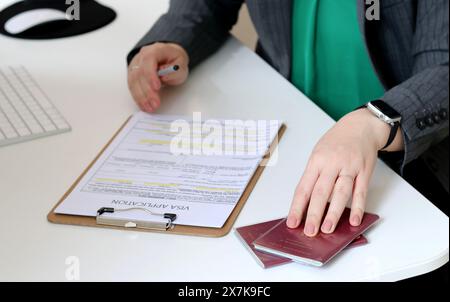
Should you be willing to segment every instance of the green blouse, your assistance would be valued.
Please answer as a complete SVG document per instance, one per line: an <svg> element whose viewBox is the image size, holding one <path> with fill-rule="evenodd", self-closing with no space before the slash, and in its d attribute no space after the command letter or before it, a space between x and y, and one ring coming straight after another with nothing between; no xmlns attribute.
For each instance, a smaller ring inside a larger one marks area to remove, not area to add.
<svg viewBox="0 0 450 302"><path fill-rule="evenodd" d="M371 100L381 97L384 93L384 89L376 75L369 59L358 24L355 0L293 0L292 43L292 83L334 119L337 120L357 107Z"/></svg>

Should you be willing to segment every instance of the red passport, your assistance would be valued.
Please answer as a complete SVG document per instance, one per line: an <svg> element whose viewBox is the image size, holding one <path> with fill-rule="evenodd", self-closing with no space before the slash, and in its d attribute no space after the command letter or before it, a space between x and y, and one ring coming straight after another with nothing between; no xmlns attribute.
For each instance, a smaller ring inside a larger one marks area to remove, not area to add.
<svg viewBox="0 0 450 302"><path fill-rule="evenodd" d="M270 221L242 227L236 229L236 234L241 241L255 259L263 268L269 268L280 265L292 262L292 259L287 258L263 252L256 250L253 244L252 245L253 241L260 237L279 223L285 219L278 219ZM360 235L346 247L349 248L367 244L367 239L362 235Z"/></svg>
<svg viewBox="0 0 450 302"><path fill-rule="evenodd" d="M317 266L322 266L339 253L343 249L375 223L380 216L366 212L360 225L356 227L350 225L349 221L350 209L346 207L335 230L332 234L320 233L314 237L308 237L303 233L304 222L297 229L291 229L286 226L286 219L283 219L271 229L253 242L255 248L260 251L283 257L288 258L294 261Z"/></svg>

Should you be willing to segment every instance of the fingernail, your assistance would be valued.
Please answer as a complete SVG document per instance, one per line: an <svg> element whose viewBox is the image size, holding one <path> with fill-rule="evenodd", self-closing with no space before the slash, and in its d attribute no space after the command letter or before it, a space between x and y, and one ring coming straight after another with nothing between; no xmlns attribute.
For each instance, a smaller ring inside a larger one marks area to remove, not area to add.
<svg viewBox="0 0 450 302"><path fill-rule="evenodd" d="M358 215L354 215L351 220L353 226L358 226L360 223L360 219Z"/></svg>
<svg viewBox="0 0 450 302"><path fill-rule="evenodd" d="M325 220L325 221L322 226L322 231L325 232L331 232L333 225L333 223L329 220Z"/></svg>
<svg viewBox="0 0 450 302"><path fill-rule="evenodd" d="M154 111L156 111L159 107L159 103L155 101L152 105Z"/></svg>
<svg viewBox="0 0 450 302"><path fill-rule="evenodd" d="M308 223L305 228L305 234L307 235L311 235L311 236L315 234L315 227L312 223Z"/></svg>
<svg viewBox="0 0 450 302"><path fill-rule="evenodd" d="M154 85L153 85L156 90L159 90L161 87L161 85L159 81L154 81Z"/></svg>
<svg viewBox="0 0 450 302"><path fill-rule="evenodd" d="M153 111L152 106L149 104L147 103L143 106L145 106L146 111L151 112Z"/></svg>
<svg viewBox="0 0 450 302"><path fill-rule="evenodd" d="M292 216L289 216L287 222L287 226L291 228L296 228L298 225L298 219Z"/></svg>

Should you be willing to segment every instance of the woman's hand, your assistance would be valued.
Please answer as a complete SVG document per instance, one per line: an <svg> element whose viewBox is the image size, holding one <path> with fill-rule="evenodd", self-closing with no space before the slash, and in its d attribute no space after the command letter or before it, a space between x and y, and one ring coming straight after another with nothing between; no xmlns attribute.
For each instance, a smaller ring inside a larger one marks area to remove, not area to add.
<svg viewBox="0 0 450 302"><path fill-rule="evenodd" d="M161 88L162 84L169 85L179 85L184 83L187 78L189 70L188 71L189 58L187 52L179 45L171 43L157 43L143 47L133 58L129 65L128 72L128 87L135 101L142 111L153 112L159 107L161 102L159 92ZM160 78L157 73L159 69L163 69L172 65L178 65L179 69L175 72L169 74Z"/></svg>
<svg viewBox="0 0 450 302"><path fill-rule="evenodd" d="M350 225L357 226L361 223L364 213L369 182L371 178L377 158L377 153L385 144L389 136L390 126L378 119L366 109L361 109L348 114L338 121L320 140L315 147L302 177L296 189L287 222L287 226L291 228L298 227L307 209L304 233L308 236L315 236L320 230L324 233L332 233L336 226L349 200L352 200L351 206ZM403 148L402 136L399 130L394 141L386 150L391 151L397 151ZM330 204L322 224L321 223L328 200Z"/></svg>

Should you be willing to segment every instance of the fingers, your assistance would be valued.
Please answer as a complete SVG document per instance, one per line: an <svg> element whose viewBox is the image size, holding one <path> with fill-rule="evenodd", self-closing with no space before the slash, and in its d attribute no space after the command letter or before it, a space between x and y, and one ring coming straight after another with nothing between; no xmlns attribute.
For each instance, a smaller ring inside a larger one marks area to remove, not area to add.
<svg viewBox="0 0 450 302"><path fill-rule="evenodd" d="M161 87L161 83L156 73L158 64L157 61L157 55L151 49L148 55L141 55L141 59L139 63L139 67L136 71L141 87L145 94L146 102L149 103L152 110L146 112L153 112L160 106L160 102L159 91Z"/></svg>
<svg viewBox="0 0 450 302"><path fill-rule="evenodd" d="M318 233L319 229L322 219L325 208L330 196L336 181L338 171L328 171L321 174L318 179L314 187L309 206L305 223L304 233L308 236L314 236Z"/></svg>
<svg viewBox="0 0 450 302"><path fill-rule="evenodd" d="M296 188L287 221L287 226L290 228L297 228L301 221L305 210L308 204L315 184L319 174L318 171L313 168L307 167L305 172Z"/></svg>
<svg viewBox="0 0 450 302"><path fill-rule="evenodd" d="M301 222L303 216L307 208L307 213L303 232L310 237L316 236L319 231L328 234L334 232L349 200L353 199L350 218L351 225L358 226L361 222L364 212L368 185L370 178L373 165L369 163L364 170L364 165L359 165L355 166L349 165L341 171L336 164L335 168L330 166L326 167L311 159L303 176L296 189L286 224L290 228L297 228ZM325 210L329 200L330 204L324 218Z"/></svg>
<svg viewBox="0 0 450 302"><path fill-rule="evenodd" d="M160 104L159 91L155 90L151 87L151 83L146 75L146 66L143 62L142 57L138 54L133 60L130 65L128 76L129 89L135 101L141 110L148 112L154 112L158 108Z"/></svg>
<svg viewBox="0 0 450 302"><path fill-rule="evenodd" d="M161 87L161 82L159 77L157 73L158 69L158 65L159 65L157 60L159 56L157 52L151 52L150 55L147 55L146 59L144 59L142 63L143 65L143 73L142 75L145 80L149 82L149 86L155 91L159 91Z"/></svg>
<svg viewBox="0 0 450 302"><path fill-rule="evenodd" d="M351 225L356 226L360 225L364 214L368 186L377 158L378 145L377 140L377 134L373 133L373 126L371 116L350 113L341 119L329 130L323 135L314 148L309 160L308 167L295 193L286 225L290 227L298 227L300 219L307 208L307 213L303 231L306 236L315 236L320 230L324 233L332 233L337 227L348 200L352 197L352 203L350 213L349 221ZM324 212L329 200L330 204L324 218Z"/></svg>
<svg viewBox="0 0 450 302"><path fill-rule="evenodd" d="M189 59L187 54L181 46L168 43L157 43L143 47L137 55L132 60L128 74L128 82L130 91L135 101L142 111L153 112L161 105L159 92L163 83L169 85L178 85L182 83L186 80L188 73L188 65ZM180 69L166 76L162 80L158 75L158 71L161 65L178 65Z"/></svg>
<svg viewBox="0 0 450 302"><path fill-rule="evenodd" d="M363 218L364 213L366 204L366 200L370 175L369 177L366 173L360 173L356 179L355 182L353 194L353 198L351 207L351 211L349 221L352 226L359 226Z"/></svg>
<svg viewBox="0 0 450 302"><path fill-rule="evenodd" d="M339 176L335 183L331 200L327 213L321 227L321 231L328 234L334 232L334 231L345 208L347 203L350 199L352 195L354 181L354 177L345 174Z"/></svg>
<svg viewBox="0 0 450 302"><path fill-rule="evenodd" d="M142 89L145 95L146 100L150 105L152 107L153 111L157 109L160 105L160 100L159 91L155 91L151 86L150 88L150 84L147 79L147 78L141 75L140 74L139 81Z"/></svg>
<svg viewBox="0 0 450 302"><path fill-rule="evenodd" d="M143 89L139 80L136 74L130 73L129 76L128 85L129 83L129 89L132 95L134 100L141 110L148 112L152 112L153 110L152 106L151 105L147 100L146 94Z"/></svg>

